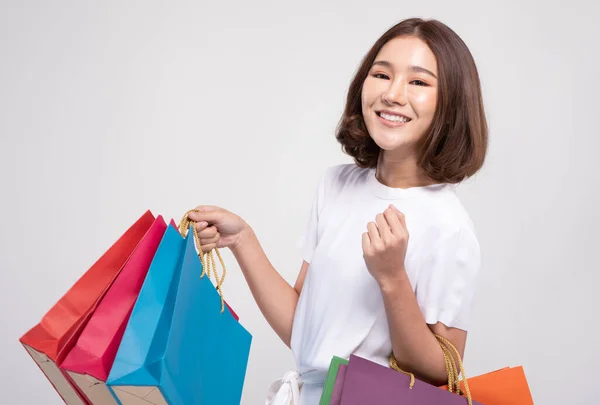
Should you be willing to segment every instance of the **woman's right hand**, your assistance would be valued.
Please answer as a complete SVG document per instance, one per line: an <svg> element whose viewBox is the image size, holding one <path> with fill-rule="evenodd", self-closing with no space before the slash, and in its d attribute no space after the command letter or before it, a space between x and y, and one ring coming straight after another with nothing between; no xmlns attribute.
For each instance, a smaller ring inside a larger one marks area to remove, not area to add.
<svg viewBox="0 0 600 405"><path fill-rule="evenodd" d="M215 248L223 248L227 247L234 250L239 244L241 235L249 229L249 225L239 216L222 208L214 206L199 206L193 211L188 213L188 217L193 221L199 237L202 251L205 253Z"/></svg>

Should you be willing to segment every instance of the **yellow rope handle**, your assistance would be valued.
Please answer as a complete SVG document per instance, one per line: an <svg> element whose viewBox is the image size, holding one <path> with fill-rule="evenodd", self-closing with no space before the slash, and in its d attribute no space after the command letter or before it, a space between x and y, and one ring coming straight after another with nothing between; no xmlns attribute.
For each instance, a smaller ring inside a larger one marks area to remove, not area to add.
<svg viewBox="0 0 600 405"><path fill-rule="evenodd" d="M414 374L405 371L400 368L394 356L392 354L389 358L391 368L395 370L404 374L408 375L410 378L409 388L412 389L414 385L415 381L415 379Z"/></svg>
<svg viewBox="0 0 600 405"><path fill-rule="evenodd" d="M216 281L216 289L220 296L221 300L221 313L224 313L224 298L222 288L226 273L226 268L223 260L218 248L211 249L209 252L203 252L201 246L200 239L197 230L187 215L191 212L200 212L194 209L195 210L190 210L184 215L179 224L179 230L183 237L186 237L190 226L192 227L194 237L198 252L198 256L202 264L202 272L200 277L204 277L205 273L209 279L211 276L211 268ZM220 278L217 271L213 250L215 252L220 262L223 271Z"/></svg>
<svg viewBox="0 0 600 405"><path fill-rule="evenodd" d="M452 343L442 336L437 334L434 334L439 343L443 353L448 380L448 389L450 393L455 392L459 395L462 395L459 377L460 373L462 373L468 405L472 405L472 399L464 369L459 353ZM410 387L412 390L415 378L413 374L405 371L400 368L392 352L389 358L389 363L391 368L397 371L405 374L411 376ZM455 360L454 355L458 361L458 368Z"/></svg>
<svg viewBox="0 0 600 405"><path fill-rule="evenodd" d="M460 387L460 384L458 372L458 368L455 361L449 348L441 344L440 346L442 350L444 357L446 370L448 378L448 388L449 392L455 392L460 395L462 394Z"/></svg>
<svg viewBox="0 0 600 405"><path fill-rule="evenodd" d="M455 392L461 394L460 386L459 377L457 370L458 368L455 361L449 348L444 345L440 343L440 347L441 347L444 358L445 366L448 379L448 390L451 392Z"/></svg>
<svg viewBox="0 0 600 405"><path fill-rule="evenodd" d="M449 340L438 334L435 334L435 336L445 352L448 351L448 355L452 358L453 367L455 371L457 388L457 393L460 393L460 381L458 380L459 372L462 374L466 397L469 405L472 405L472 399L468 383L467 378L461 358L460 354L456 348ZM460 370L456 369L456 363L454 363L454 356L451 355L454 354L456 357Z"/></svg>

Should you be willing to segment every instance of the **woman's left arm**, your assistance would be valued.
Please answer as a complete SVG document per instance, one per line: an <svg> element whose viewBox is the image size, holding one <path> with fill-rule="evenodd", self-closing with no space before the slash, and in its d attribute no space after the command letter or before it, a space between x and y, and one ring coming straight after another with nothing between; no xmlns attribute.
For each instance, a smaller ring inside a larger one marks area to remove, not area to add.
<svg viewBox="0 0 600 405"><path fill-rule="evenodd" d="M385 281L380 284L389 325L394 356L400 368L414 373L419 379L438 386L446 384L447 378L444 358L442 350L434 333L441 335L450 341L457 348L462 360L466 341L467 332L456 328L449 328L439 322L434 325L427 325L423 317L406 272L402 266L398 272L397 279Z"/></svg>
<svg viewBox="0 0 600 405"><path fill-rule="evenodd" d="M370 222L367 226L367 231L363 235L363 251L368 270L378 283L381 289L389 325L394 356L400 368L413 373L418 378L435 385L445 385L447 378L443 352L434 333L442 336L449 340L457 349L462 359L464 352L467 332L457 328L450 328L439 322L433 325L427 325L405 269L404 263L408 241L408 233L404 217L395 207L391 206L382 214L377 215L375 222Z"/></svg>

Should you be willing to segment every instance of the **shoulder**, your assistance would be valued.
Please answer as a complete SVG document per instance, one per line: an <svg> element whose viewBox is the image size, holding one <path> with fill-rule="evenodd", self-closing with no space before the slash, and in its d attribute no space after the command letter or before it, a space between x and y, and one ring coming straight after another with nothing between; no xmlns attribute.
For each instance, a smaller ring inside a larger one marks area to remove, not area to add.
<svg viewBox="0 0 600 405"><path fill-rule="evenodd" d="M440 236L444 235L455 234L462 232L470 232L475 233L475 229L474 224L468 212L456 192L456 185L451 184L447 184L435 191L426 199L422 205L423 217L427 218L430 226L438 229Z"/></svg>
<svg viewBox="0 0 600 405"><path fill-rule="evenodd" d="M452 246L456 249L467 249L474 258L478 257L480 248L476 229L472 219L457 194L455 185L449 184L431 194L421 206L420 218L425 244L436 249L446 250Z"/></svg>
<svg viewBox="0 0 600 405"><path fill-rule="evenodd" d="M444 295L449 302L445 303L451 307L458 307L458 303L471 294L482 267L482 258L480 245L473 222L455 192L455 187L451 186L439 193L426 204L419 216L422 222L418 240L414 247L412 256L418 276L417 288L422 296L437 297L438 293ZM437 289L444 285L444 293Z"/></svg>
<svg viewBox="0 0 600 405"><path fill-rule="evenodd" d="M360 168L354 164L338 164L326 168L320 177L316 189L316 201L320 211L326 206L338 200L339 196L355 192L358 190L362 190L367 178L366 172L369 170Z"/></svg>
<svg viewBox="0 0 600 405"><path fill-rule="evenodd" d="M341 164L329 166L325 171L322 181L327 188L342 188L354 184L359 184L367 180L369 169L362 168L353 163L348 164Z"/></svg>

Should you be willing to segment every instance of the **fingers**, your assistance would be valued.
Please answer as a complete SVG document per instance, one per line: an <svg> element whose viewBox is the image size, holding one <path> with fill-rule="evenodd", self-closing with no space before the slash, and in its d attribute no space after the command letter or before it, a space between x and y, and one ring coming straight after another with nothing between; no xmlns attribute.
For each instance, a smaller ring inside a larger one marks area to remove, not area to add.
<svg viewBox="0 0 600 405"><path fill-rule="evenodd" d="M377 214L376 217L376 221L378 228L380 236L385 240L389 239L391 235L390 225L387 220L385 215L383 214Z"/></svg>
<svg viewBox="0 0 600 405"><path fill-rule="evenodd" d="M371 222L368 226L371 242L377 242L381 241L385 244L390 243L394 243L398 237L403 238L407 233L406 224L404 214L399 211L395 206L391 205L382 213L376 216L375 222Z"/></svg>
<svg viewBox="0 0 600 405"><path fill-rule="evenodd" d="M395 207L392 206L384 211L384 215L390 227L390 230L393 235L399 235L403 233L405 229L405 226L400 218L400 216L404 217L404 215L398 211Z"/></svg>
<svg viewBox="0 0 600 405"><path fill-rule="evenodd" d="M215 226L211 226L199 232L197 232L199 238L201 242L211 243L215 242L220 238L220 234Z"/></svg>
<svg viewBox="0 0 600 405"><path fill-rule="evenodd" d="M200 246L203 252L208 252L216 247L220 239L220 234L215 226L207 226L206 222L196 223L195 226L199 240Z"/></svg>
<svg viewBox="0 0 600 405"><path fill-rule="evenodd" d="M390 217L389 221L393 223L392 228L392 232L394 236L394 242L402 244L408 243L409 235L408 229L406 225L405 215L392 205L391 207L393 212L388 213Z"/></svg>
<svg viewBox="0 0 600 405"><path fill-rule="evenodd" d="M362 234L362 245L365 256L369 256L391 249L401 248L406 245L408 238L408 233L404 216L395 206L390 205L384 212L376 215L375 221L367 223L367 232Z"/></svg>
<svg viewBox="0 0 600 405"><path fill-rule="evenodd" d="M392 205L393 208L396 213L399 220L404 230L407 230L405 218L405 215L401 212L394 206Z"/></svg>
<svg viewBox="0 0 600 405"><path fill-rule="evenodd" d="M203 253L207 253L216 248L217 245L214 243L210 243L212 244L202 244L200 245L200 249L201 249Z"/></svg>
<svg viewBox="0 0 600 405"><path fill-rule="evenodd" d="M207 227L208 227L208 223L205 221L202 221L194 223L194 226L198 234L202 233L200 232L205 232Z"/></svg>
<svg viewBox="0 0 600 405"><path fill-rule="evenodd" d="M369 222L367 225L368 234L371 245L375 245L377 244L381 241L381 237L377 228L377 224L374 222Z"/></svg>
<svg viewBox="0 0 600 405"><path fill-rule="evenodd" d="M371 243L370 239L369 234L368 232L364 232L362 235L362 249L365 254L370 251L369 250Z"/></svg>

